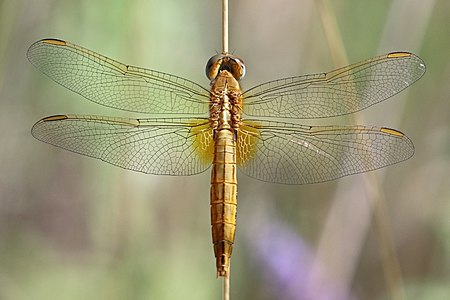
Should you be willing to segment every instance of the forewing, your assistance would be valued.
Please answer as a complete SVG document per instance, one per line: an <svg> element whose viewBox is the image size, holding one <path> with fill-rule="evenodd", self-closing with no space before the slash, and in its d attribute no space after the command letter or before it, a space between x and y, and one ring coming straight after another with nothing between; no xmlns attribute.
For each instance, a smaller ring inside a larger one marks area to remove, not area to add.
<svg viewBox="0 0 450 300"><path fill-rule="evenodd" d="M294 77L271 81L257 86L243 93L244 101L244 113L251 116L287 118L305 119L329 117L347 114L361 110L386 99L398 93L419 79L425 73L425 64L421 59L413 54L404 52L395 52L358 63L327 73Z"/></svg>
<svg viewBox="0 0 450 300"><path fill-rule="evenodd" d="M166 175L190 175L199 173L204 171L210 166L212 158L212 131L206 119L164 119L160 118L150 119L131 119L94 116L59 115L42 119L33 126L32 133L34 137L44 142L84 155L100 159L114 165L127 169L151 174Z"/></svg>
<svg viewBox="0 0 450 300"><path fill-rule="evenodd" d="M135 112L153 114L205 114L208 110L209 91L197 84L185 79L164 73L126 65L84 48L64 41L48 39L35 42L28 50L27 54L29 61L45 74L63 86L77 93L94 102L108 107Z"/></svg>
<svg viewBox="0 0 450 300"><path fill-rule="evenodd" d="M323 182L349 175L378 169L407 159L413 155L414 147L411 141L402 133L393 129L381 127L347 126L305 126L286 123L259 121L254 121L241 127L238 133L238 149L240 170L247 175L263 181L287 184L305 184Z"/></svg>

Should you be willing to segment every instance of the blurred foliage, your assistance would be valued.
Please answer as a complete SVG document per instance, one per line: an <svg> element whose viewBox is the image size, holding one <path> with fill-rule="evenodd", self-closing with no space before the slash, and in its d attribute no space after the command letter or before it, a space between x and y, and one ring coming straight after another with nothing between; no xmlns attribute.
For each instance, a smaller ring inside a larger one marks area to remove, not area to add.
<svg viewBox="0 0 450 300"><path fill-rule="evenodd" d="M52 37L68 40L123 62L178 75L208 86L204 71L206 60L220 49L220 1L199 0L195 1L106 1L0 0L0 96L1 100L0 193L0 299L220 299L222 281L216 280L209 222L209 174L181 178L149 176L124 170L43 144L33 139L29 132L33 123L44 116L63 113L126 115L91 103L59 86L35 70L25 58L27 48L38 39ZM445 0L425 1L371 1L343 0L326 2L336 21L349 61L354 62L390 51L399 50L411 51L422 57L427 65L427 75L405 92L364 112L365 123L398 128L408 134L416 145L416 155L408 161L373 173L380 181L379 193L386 199L387 217L404 283L393 287L411 299L441 300L450 298L450 187L448 180L450 173L450 93L449 26L450 2ZM232 265L232 299L325 299L389 299L389 280L383 271L381 247L371 215L371 187L364 184L364 174L327 183L305 186L287 186L263 183L240 175L238 230ZM330 70L335 68L316 1L249 1L230 1L230 49L247 61L247 77L243 82L244 88L271 79ZM286 268L272 269L272 259Z"/></svg>

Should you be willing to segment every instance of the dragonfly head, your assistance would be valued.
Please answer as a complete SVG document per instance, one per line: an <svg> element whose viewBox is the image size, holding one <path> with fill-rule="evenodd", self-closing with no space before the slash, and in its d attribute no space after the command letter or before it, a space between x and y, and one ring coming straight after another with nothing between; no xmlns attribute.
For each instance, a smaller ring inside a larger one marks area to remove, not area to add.
<svg viewBox="0 0 450 300"><path fill-rule="evenodd" d="M245 76L245 67L244 63L242 59L236 56L228 54L219 54L211 57L208 61L206 67L206 76L211 80L217 77L217 76L221 71L226 70L230 72L236 80L239 80Z"/></svg>

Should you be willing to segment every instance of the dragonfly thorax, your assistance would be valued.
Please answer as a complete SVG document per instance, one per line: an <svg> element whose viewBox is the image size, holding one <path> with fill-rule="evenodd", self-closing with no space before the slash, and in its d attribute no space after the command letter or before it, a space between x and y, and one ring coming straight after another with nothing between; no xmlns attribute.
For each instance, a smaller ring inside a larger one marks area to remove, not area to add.
<svg viewBox="0 0 450 300"><path fill-rule="evenodd" d="M218 76L220 72L225 70L231 73L236 80L239 80L245 76L245 67L244 63L242 59L236 56L228 54L219 54L215 55L208 60L206 67L206 75L210 80L214 80Z"/></svg>
<svg viewBox="0 0 450 300"><path fill-rule="evenodd" d="M242 110L242 92L238 82L232 74L232 73L226 70L221 70L217 76L211 81L210 108L210 121L214 130L229 129L236 129L240 126Z"/></svg>

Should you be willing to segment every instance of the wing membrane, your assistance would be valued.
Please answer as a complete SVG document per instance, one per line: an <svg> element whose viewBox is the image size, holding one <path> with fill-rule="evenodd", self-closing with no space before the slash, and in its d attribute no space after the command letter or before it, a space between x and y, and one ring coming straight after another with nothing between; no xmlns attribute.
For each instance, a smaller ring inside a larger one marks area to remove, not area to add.
<svg viewBox="0 0 450 300"><path fill-rule="evenodd" d="M210 166L211 161L200 156L205 151L198 147L208 148L212 140L211 130L206 119L170 119L166 118L140 119L113 118L96 116L60 115L45 118L37 122L32 129L33 136L42 141L78 153L100 159L114 165L127 169L151 174L168 175L193 175L204 171Z"/></svg>
<svg viewBox="0 0 450 300"><path fill-rule="evenodd" d="M344 176L378 169L407 159L413 155L414 147L411 141L402 133L393 129L378 127L350 126L305 126L286 123L262 121L256 121L241 127L238 136L238 149L244 148L248 150L239 152L248 154L240 160L240 170L250 176L263 181L287 184L305 184L322 182L336 179Z"/></svg>
<svg viewBox="0 0 450 300"><path fill-rule="evenodd" d="M27 57L38 69L63 86L77 93L94 102L108 107L135 112L153 114L204 114L208 112L209 91L189 80L168 74L132 66L128 66L84 48L64 41L49 39L35 42L27 51Z"/></svg>
<svg viewBox="0 0 450 300"><path fill-rule="evenodd" d="M244 112L251 116L306 119L328 117L343 115L361 110L386 99L401 91L419 79L425 73L425 64L421 59L413 54L405 52L396 52L374 58L326 73L287 78L268 82L257 86L247 91L243 95L245 99Z"/></svg>

